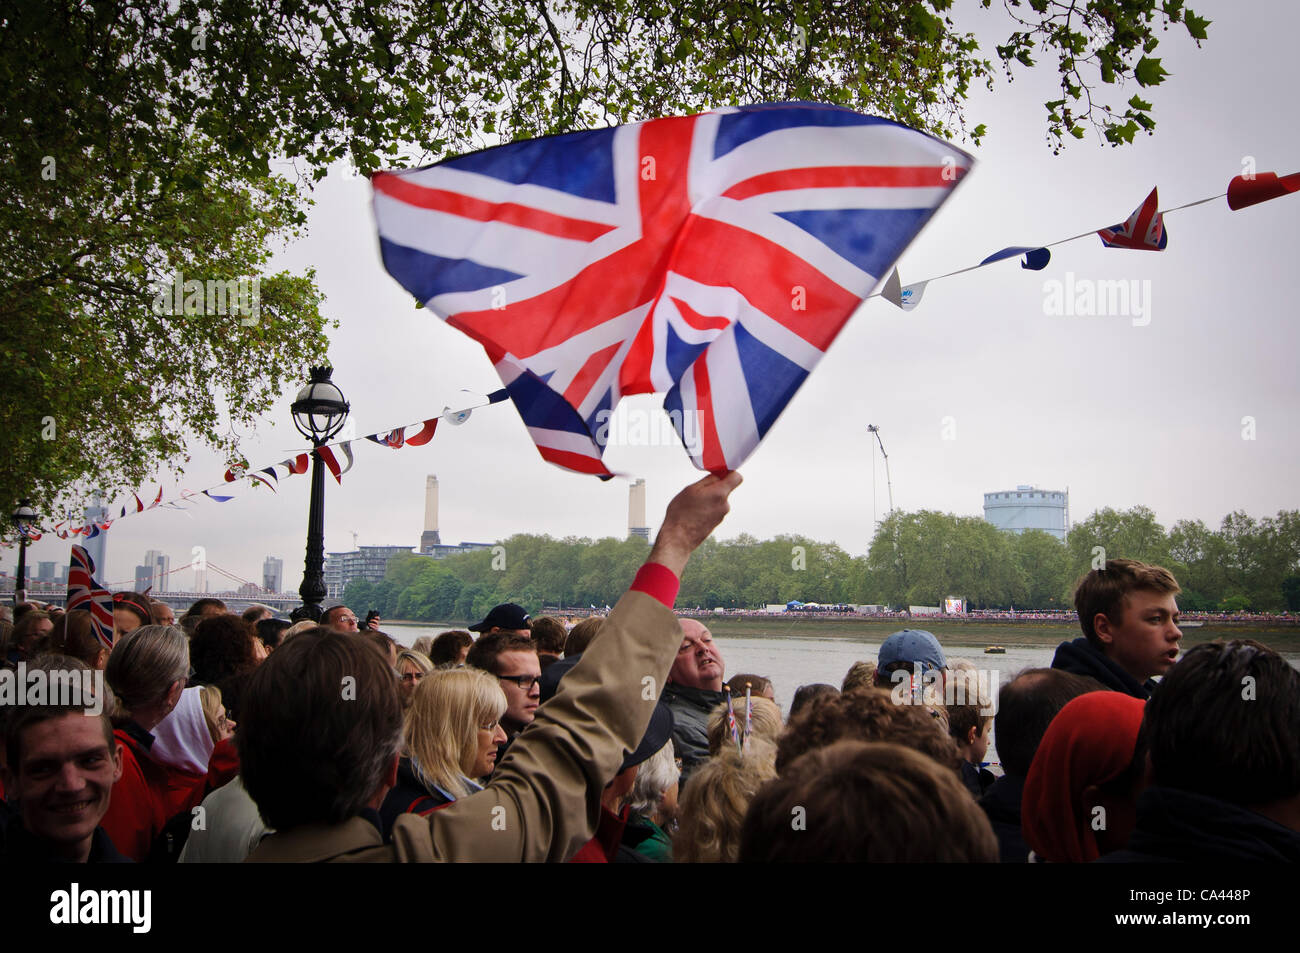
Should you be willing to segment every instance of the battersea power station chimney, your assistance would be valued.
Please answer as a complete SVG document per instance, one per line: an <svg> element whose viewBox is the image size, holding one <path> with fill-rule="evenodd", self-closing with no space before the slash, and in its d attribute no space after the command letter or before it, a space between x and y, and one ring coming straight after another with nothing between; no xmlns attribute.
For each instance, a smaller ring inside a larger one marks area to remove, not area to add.
<svg viewBox="0 0 1300 953"><path fill-rule="evenodd" d="M644 479L637 479L631 486L629 490L629 524L628 533L629 537L638 536L649 541L650 533L649 528L646 524L646 487Z"/></svg>
<svg viewBox="0 0 1300 953"><path fill-rule="evenodd" d="M424 528L420 538L419 551L424 552L441 543L438 526L438 480L436 475L428 475L426 485L426 498Z"/></svg>

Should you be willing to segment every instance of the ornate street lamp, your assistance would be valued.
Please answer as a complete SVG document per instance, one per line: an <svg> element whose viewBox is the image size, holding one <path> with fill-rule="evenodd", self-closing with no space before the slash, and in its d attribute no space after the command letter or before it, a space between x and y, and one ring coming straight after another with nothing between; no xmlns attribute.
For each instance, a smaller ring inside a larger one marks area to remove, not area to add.
<svg viewBox="0 0 1300 953"><path fill-rule="evenodd" d="M28 534L38 518L38 514L30 507L29 500L25 499L20 502L18 509L12 515L12 519L19 532L19 547L17 577L15 586L14 603L15 607L26 601L26 578L25 551L30 542Z"/></svg>
<svg viewBox="0 0 1300 953"><path fill-rule="evenodd" d="M307 544L304 577L299 592L304 604L293 612L294 619L320 620L322 602L327 594L323 571L324 552L323 541L323 516L324 466L318 450L342 430L350 408L341 391L331 380L332 368L315 366L310 372L310 381L299 393L291 408L295 426L302 435L312 441L312 479Z"/></svg>

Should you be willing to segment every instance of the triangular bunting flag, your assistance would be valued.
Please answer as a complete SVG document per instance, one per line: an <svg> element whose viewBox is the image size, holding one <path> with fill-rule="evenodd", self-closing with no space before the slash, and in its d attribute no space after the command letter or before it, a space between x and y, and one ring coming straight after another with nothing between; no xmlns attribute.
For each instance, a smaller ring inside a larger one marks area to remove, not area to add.
<svg viewBox="0 0 1300 953"><path fill-rule="evenodd" d="M306 472L310 463L310 458L308 453L300 453L296 457L282 461L279 465L286 466L289 474L301 474Z"/></svg>
<svg viewBox="0 0 1300 953"><path fill-rule="evenodd" d="M274 492L276 492L278 480L278 477L273 467L269 467L259 471L248 473L249 478L267 486ZM271 479L267 479L263 474L269 474ZM276 481L273 484L272 480Z"/></svg>
<svg viewBox="0 0 1300 953"><path fill-rule="evenodd" d="M1227 191L1227 202L1231 210L1237 210L1292 193L1300 189L1300 172L1281 177L1271 171L1249 177L1242 175L1236 176L1230 181Z"/></svg>
<svg viewBox="0 0 1300 953"><path fill-rule="evenodd" d="M985 265L1008 258L1024 254L1026 258L1021 263L1022 269L1035 270L1041 270L1049 263L1051 255L1050 250L1044 247L1028 247L1014 246L1006 248L994 253L983 260L980 264Z"/></svg>
<svg viewBox="0 0 1300 953"><path fill-rule="evenodd" d="M336 480L341 484L341 473L339 464L332 450L329 446L321 446L316 451L321 460Z"/></svg>
<svg viewBox="0 0 1300 953"><path fill-rule="evenodd" d="M353 455L350 446L350 441L345 441L336 445L346 458L346 466L341 466L331 446L322 446L317 451L325 464L338 483L341 484L341 476L350 470L354 462Z"/></svg>
<svg viewBox="0 0 1300 953"><path fill-rule="evenodd" d="M913 311L919 304L928 281L923 281L905 287L901 290L900 295L901 302L900 307L905 311Z"/></svg>
<svg viewBox="0 0 1300 953"><path fill-rule="evenodd" d="M1126 222L1097 232L1105 247L1160 251L1165 249L1167 242L1167 234L1163 225L1163 218L1158 209L1157 189L1153 188L1150 194L1140 207L1133 212Z"/></svg>
<svg viewBox="0 0 1300 953"><path fill-rule="evenodd" d="M421 446L428 443L434 435L438 421L438 417L423 421L420 431L406 440L407 445L412 446Z"/></svg>
<svg viewBox="0 0 1300 953"><path fill-rule="evenodd" d="M882 297L896 306L902 309L901 284L897 268L894 268L887 279L881 293Z"/></svg>

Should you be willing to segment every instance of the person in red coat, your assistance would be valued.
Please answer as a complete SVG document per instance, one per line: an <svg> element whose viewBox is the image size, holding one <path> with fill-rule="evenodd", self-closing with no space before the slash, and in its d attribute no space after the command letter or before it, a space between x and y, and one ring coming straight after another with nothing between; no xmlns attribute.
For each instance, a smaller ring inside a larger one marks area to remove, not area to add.
<svg viewBox="0 0 1300 953"><path fill-rule="evenodd" d="M213 752L213 766L219 769L206 775L183 772L154 760L148 755L154 739L151 732L176 705L187 682L190 664L187 640L180 628L147 624L126 635L115 644L104 673L124 712L115 734L122 751L122 776L113 787L110 807L101 824L120 853L138 862L147 859L153 844L170 818L199 804L209 787L208 779L234 775L230 765L232 746L226 741Z"/></svg>

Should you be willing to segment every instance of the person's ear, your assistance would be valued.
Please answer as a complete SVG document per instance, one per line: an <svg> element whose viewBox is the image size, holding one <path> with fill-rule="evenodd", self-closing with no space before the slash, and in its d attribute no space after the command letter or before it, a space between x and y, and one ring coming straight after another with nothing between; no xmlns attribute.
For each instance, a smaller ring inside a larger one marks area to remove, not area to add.
<svg viewBox="0 0 1300 953"><path fill-rule="evenodd" d="M167 695L167 702L169 711L174 709L178 705L182 694L186 686L186 679L182 678L172 683Z"/></svg>
<svg viewBox="0 0 1300 953"><path fill-rule="evenodd" d="M972 746L976 739L979 730L978 726L971 726L967 730L964 742L965 746Z"/></svg>
<svg viewBox="0 0 1300 953"><path fill-rule="evenodd" d="M123 771L122 748L114 737L112 748L112 757L114 764L114 768L113 783L116 784L121 778Z"/></svg>
<svg viewBox="0 0 1300 953"><path fill-rule="evenodd" d="M1115 635L1115 627L1105 613L1097 613L1094 618L1093 623L1094 632L1099 640L1105 645L1109 645L1113 644Z"/></svg>

